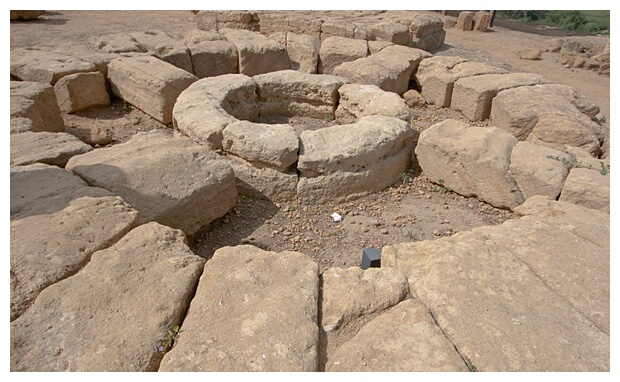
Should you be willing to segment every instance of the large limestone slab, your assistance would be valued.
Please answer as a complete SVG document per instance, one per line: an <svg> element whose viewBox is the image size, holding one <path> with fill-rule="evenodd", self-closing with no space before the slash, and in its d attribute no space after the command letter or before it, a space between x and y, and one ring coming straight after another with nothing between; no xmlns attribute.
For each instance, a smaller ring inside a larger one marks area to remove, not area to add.
<svg viewBox="0 0 620 382"><path fill-rule="evenodd" d="M530 134L527 138L527 141L564 151L566 147L574 147L582 149L588 152L596 158L601 154L604 137L603 129L593 121L587 119L583 114L575 113L578 115L556 114L549 113L539 117Z"/></svg>
<svg viewBox="0 0 620 382"><path fill-rule="evenodd" d="M268 252L252 246L221 247L208 262L200 279L196 293L173 349L164 356L159 371L237 371L304 371L317 371L318 361L318 332L317 320L319 277L319 266L308 256L298 252Z"/></svg>
<svg viewBox="0 0 620 382"><path fill-rule="evenodd" d="M299 140L293 127L287 124L274 124L276 125L254 123L246 121L241 121L230 124L223 130L223 148L225 152L242 158L258 167L262 167L267 166L283 172L287 171L297 160L299 145Z"/></svg>
<svg viewBox="0 0 620 382"><path fill-rule="evenodd" d="M507 73L506 70L482 63L476 62L467 62L460 57L448 57L436 56L422 60L415 75L416 81L426 101L440 107L450 107L451 103L454 83L460 78L486 74L498 74Z"/></svg>
<svg viewBox="0 0 620 382"><path fill-rule="evenodd" d="M226 40L234 44L238 51L239 63L239 73L251 76L281 70L289 69L289 58L285 46L271 40L257 32L253 32L245 30L238 30L225 28L219 31L224 36Z"/></svg>
<svg viewBox="0 0 620 382"><path fill-rule="evenodd" d="M580 214L587 219L571 218L565 203L561 206L528 207L530 215L492 227L483 227L442 239L384 247L382 253L382 266L397 268L408 277L412 289L432 313L442 330L462 355L479 371L609 371L609 336L594 325L596 313L605 315L609 301L609 284L608 249L597 244L596 237L600 238L604 233L593 233L600 227L608 227L608 220L599 218L600 212L581 208ZM539 195L527 201L544 199L547 203L560 204ZM586 275L582 274L589 266L593 267ZM598 218L598 223L590 226Z"/></svg>
<svg viewBox="0 0 620 382"><path fill-rule="evenodd" d="M305 73L316 74L318 70L320 49L321 49L321 42L318 37L314 36L289 32L286 36L286 47L289 57L290 69L299 71Z"/></svg>
<svg viewBox="0 0 620 382"><path fill-rule="evenodd" d="M336 200L352 200L381 190L397 181L410 163L413 143L413 130L406 122L392 117L376 116L364 117L354 124L334 126L330 128L312 131L303 131L300 136L300 148L298 166L300 177L297 190L298 197L304 202L319 203Z"/></svg>
<svg viewBox="0 0 620 382"><path fill-rule="evenodd" d="M39 164L11 170L11 254L10 258L11 278L11 321L23 314L41 291L47 287L75 273L88 262L93 252L111 245L136 225L139 214L121 199L100 188L89 187L60 168Z"/></svg>
<svg viewBox="0 0 620 382"><path fill-rule="evenodd" d="M18 165L20 166L32 164L37 162L64 167L67 162L71 157L91 151L92 147L84 143L77 138L70 134L66 133L36 132L27 132L11 135L10 142L10 159L11 165Z"/></svg>
<svg viewBox="0 0 620 382"><path fill-rule="evenodd" d="M64 76L75 73L89 72L93 72L97 69L93 63L84 61L80 59L63 54L38 50L22 49L15 49L10 52L10 67L11 75L22 81L38 82L53 85Z"/></svg>
<svg viewBox="0 0 620 382"><path fill-rule="evenodd" d="M191 55L191 61L193 69L193 73L199 78L211 77L238 72L238 58L237 51L234 45L227 41L206 41L188 45Z"/></svg>
<svg viewBox="0 0 620 382"><path fill-rule="evenodd" d="M397 45L393 45L385 48L376 54L350 62L343 63L334 69L333 74L339 76L345 77L356 83L371 85L375 85L386 91L394 92L401 95L408 90L410 80L418 65L423 58L431 56L430 54L421 50Z"/></svg>
<svg viewBox="0 0 620 382"><path fill-rule="evenodd" d="M301 141L298 165L298 169L302 176L312 177L318 174L326 174L339 171L355 172L394 154L406 147L413 134L413 130L406 122L392 117L375 116L361 118L356 124L334 126L328 129L322 129L310 131L303 131L300 136Z"/></svg>
<svg viewBox="0 0 620 382"><path fill-rule="evenodd" d="M320 60L318 70L319 73L328 74L332 74L334 69L335 68L344 62L348 62L368 56L368 46L366 41L362 40L335 36L324 39L321 43L320 48Z"/></svg>
<svg viewBox="0 0 620 382"><path fill-rule="evenodd" d="M217 10L215 11L199 11L196 16L197 28L201 30L210 31L216 31L225 28L238 29L242 29L259 32L260 28L259 19L257 12L237 10Z"/></svg>
<svg viewBox="0 0 620 382"><path fill-rule="evenodd" d="M219 160L217 154L205 147L197 144L184 137L171 137L161 130L136 134L130 141L105 149L96 150L70 159L65 168L86 180L89 184L104 188L118 195L140 212L141 222L155 221L183 231L190 236L205 225L227 213L236 202L237 195L233 171L228 165Z"/></svg>
<svg viewBox="0 0 620 382"><path fill-rule="evenodd" d="M89 45L93 50L105 53L147 53L147 49L128 33L122 32L98 37L94 37L89 40Z"/></svg>
<svg viewBox="0 0 620 382"><path fill-rule="evenodd" d="M198 78L191 74L170 64L153 57L125 57L113 60L108 66L108 77L113 93L118 97L135 106L159 121L165 124L172 122L172 110L178 96Z"/></svg>
<svg viewBox="0 0 620 382"><path fill-rule="evenodd" d="M110 102L109 96L106 90L106 80L103 74L99 72L91 73L79 73L68 75L60 79L54 86L54 88L60 109L64 112L69 113L95 106L108 106Z"/></svg>
<svg viewBox="0 0 620 382"><path fill-rule="evenodd" d="M173 120L174 126L200 144L216 149L222 149L222 130L230 124L242 120L253 120L259 117L259 110L256 100L256 84L253 79L241 74L229 74L199 80L183 91L178 98L173 110Z"/></svg>
<svg viewBox="0 0 620 382"><path fill-rule="evenodd" d="M366 324L353 338L337 349L329 359L325 371L334 372L338 371L349 372L431 372L442 371L447 372L468 371L467 366L454 347L435 323L433 317L419 299L402 301L397 306Z"/></svg>
<svg viewBox="0 0 620 382"><path fill-rule="evenodd" d="M32 127L29 131L37 132L41 131L58 132L64 132L64 121L61 117L56 95L54 89L51 85L25 81L10 81L10 118L27 118L31 120Z"/></svg>
<svg viewBox="0 0 620 382"><path fill-rule="evenodd" d="M90 262L77 274L54 285L42 292L30 310L11 324L11 371L122 371L126 372L155 371L163 355L157 349L166 338L167 330L180 323L202 270L205 260L192 253L182 232L153 222L134 229L110 248L94 253Z"/></svg>
<svg viewBox="0 0 620 382"><path fill-rule="evenodd" d="M518 142L513 149L510 160L510 171L525 200L534 195L545 195L555 200L562 190L563 186L572 164L572 157L556 150L541 146L528 142Z"/></svg>
<svg viewBox="0 0 620 382"><path fill-rule="evenodd" d="M549 83L550 81L540 75L527 73L509 73L507 74L488 74L462 78L458 79L454 84L451 103L451 108L462 112L464 116L473 121L480 121L488 118L491 111L491 104L493 99L500 91L517 87Z"/></svg>
<svg viewBox="0 0 620 382"><path fill-rule="evenodd" d="M495 127L481 127L469 126L463 122L452 120L447 120L432 126L421 133L415 151L418 163L427 177L433 182L445 186L462 195L475 196L484 201L497 207L508 208L513 208L523 203L524 198L509 170L512 151L518 140L503 130Z"/></svg>
<svg viewBox="0 0 620 382"><path fill-rule="evenodd" d="M361 316L385 310L397 304L405 298L409 292L409 286L407 278L395 269L385 268L371 268L364 270L358 267L340 268L334 267L323 272L322 326L325 331L330 331L344 326L352 320Z"/></svg>
<svg viewBox="0 0 620 382"><path fill-rule="evenodd" d="M147 30L149 31L134 32L129 35L139 44L154 56L190 73L193 73L192 61L188 47L182 42L173 38L161 30Z"/></svg>
<svg viewBox="0 0 620 382"><path fill-rule="evenodd" d="M593 102L570 87L557 84L545 84L511 89L500 92L492 101L491 120L493 124L504 129L512 134L520 140L526 140L537 125L538 136L544 132L544 140L549 144L557 143L559 147L564 144L585 149L593 155L599 152L599 147L603 136L600 126L590 120L599 109ZM560 117L563 121L559 126L565 131L548 134L554 130L550 123Z"/></svg>
<svg viewBox="0 0 620 382"><path fill-rule="evenodd" d="M391 21L382 21L371 26L371 29L374 36L379 40L391 42L398 45L406 45L410 40L410 35L409 26L404 24Z"/></svg>
<svg viewBox="0 0 620 382"><path fill-rule="evenodd" d="M259 167L239 157L229 155L224 158L233 170L236 180L236 186L240 195L244 195L254 199L259 199L270 200L276 202L287 202L295 199L297 192L298 177L296 169L293 168L285 172L283 172L267 166Z"/></svg>
<svg viewBox="0 0 620 382"><path fill-rule="evenodd" d="M376 85L346 84L337 89L340 97L336 111L336 119L340 124L353 123L365 116L380 115L398 118L407 122L411 119L412 112L403 99L395 93L383 91Z"/></svg>
<svg viewBox="0 0 620 382"><path fill-rule="evenodd" d="M308 117L334 119L336 107L338 102L338 89L348 81L340 77L329 75L313 75L292 70L286 70L268 74L258 75L253 78L257 85L260 116L293 116L300 115Z"/></svg>
<svg viewBox="0 0 620 382"><path fill-rule="evenodd" d="M610 175L608 169L603 170L601 165L601 169L573 168L569 173L561 193L559 200L610 213Z"/></svg>

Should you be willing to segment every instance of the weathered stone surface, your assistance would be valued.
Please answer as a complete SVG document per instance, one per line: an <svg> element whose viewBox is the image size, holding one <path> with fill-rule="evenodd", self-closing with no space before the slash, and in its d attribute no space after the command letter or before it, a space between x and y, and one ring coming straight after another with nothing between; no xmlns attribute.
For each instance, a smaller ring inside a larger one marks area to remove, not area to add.
<svg viewBox="0 0 620 382"><path fill-rule="evenodd" d="M190 73L193 73L192 62L189 49L185 44L171 37L163 31L154 30L139 32L134 32L130 34L138 43L154 56Z"/></svg>
<svg viewBox="0 0 620 382"><path fill-rule="evenodd" d="M474 24L474 19L475 13L473 12L467 11L463 11L459 13L455 27L455 28L459 30L465 31L469 31L473 30Z"/></svg>
<svg viewBox="0 0 620 382"><path fill-rule="evenodd" d="M147 53L147 49L142 44L138 43L134 37L127 33L122 32L103 36L90 38L89 45L93 50L107 53Z"/></svg>
<svg viewBox="0 0 620 382"><path fill-rule="evenodd" d="M401 95L408 90L409 82L419 63L425 57L429 57L430 54L421 50L397 45L393 45L385 48L376 54L350 62L343 63L334 69L333 74L347 78L356 83L372 85L376 85L386 91L391 91Z"/></svg>
<svg viewBox="0 0 620 382"><path fill-rule="evenodd" d="M338 99L338 90L347 80L340 77L329 75L313 75L292 70L285 70L256 76L253 78L257 85L258 95L258 104L261 116L269 116L274 115L289 116L302 115L307 117L322 118L327 117L333 119Z"/></svg>
<svg viewBox="0 0 620 382"><path fill-rule="evenodd" d="M455 28L457 23L457 18L452 16L446 16L444 20L444 26L447 28Z"/></svg>
<svg viewBox="0 0 620 382"><path fill-rule="evenodd" d="M189 46L191 45L198 44L203 42L212 41L219 41L223 40L223 38L218 31L207 31L198 29L194 29L187 32L183 41L183 43Z"/></svg>
<svg viewBox="0 0 620 382"><path fill-rule="evenodd" d="M237 10L218 10L216 11L199 11L196 16L197 28L201 30L220 30L224 28L240 29L258 32L260 29L259 18L256 12Z"/></svg>
<svg viewBox="0 0 620 382"><path fill-rule="evenodd" d="M26 132L24 133L11 135L10 142L10 159L11 165L16 165L20 166L32 164L37 162L64 167L68 160L73 156L85 153L92 150L91 146L84 143L77 138L70 134L66 133L36 132Z"/></svg>
<svg viewBox="0 0 620 382"><path fill-rule="evenodd" d="M396 267L408 277L412 289L433 314L439 326L461 354L479 371L609 371L609 336L593 324L597 315L602 323L608 321L609 291L609 251L596 242L605 235L609 222L600 212L549 200L541 195L527 201L518 211L532 214L505 223L499 226L483 227L442 239L384 247L382 251L382 267ZM531 207L530 201L546 200L547 206ZM584 219L575 218L576 208Z"/></svg>
<svg viewBox="0 0 620 382"><path fill-rule="evenodd" d="M81 140L81 141L90 145L105 145L112 142L114 137L112 131L104 125L106 125L106 121L97 121L96 126L92 127L81 127L77 126L73 127L67 127L65 131Z"/></svg>
<svg viewBox="0 0 620 382"><path fill-rule="evenodd" d="M234 118L245 120L253 120L259 117L259 108L256 102L257 94L257 85L256 80L245 75L241 74L229 74L201 80L183 92L184 98L189 98L203 94L207 94L223 109ZM198 107L203 107L195 101L194 105ZM181 96L177 102L180 102Z"/></svg>
<svg viewBox="0 0 620 382"><path fill-rule="evenodd" d="M323 40L320 46L320 60L318 68L318 73L331 74L335 68L344 62L349 62L368 56L368 46L366 41L357 39L333 36Z"/></svg>
<svg viewBox="0 0 620 382"><path fill-rule="evenodd" d="M64 112L69 113L95 106L106 106L110 104L110 100L106 88L106 81L102 73L98 72L90 73L79 73L68 75L60 79L54 86L58 104L60 109Z"/></svg>
<svg viewBox="0 0 620 382"><path fill-rule="evenodd" d="M473 17L473 30L484 32L486 32L490 26L491 20L491 14L485 11L481 10L477 12L476 12Z"/></svg>
<svg viewBox="0 0 620 382"><path fill-rule="evenodd" d="M470 77L460 78L455 82L452 95L451 108L461 111L466 117L472 121L480 121L488 118L491 111L491 103L493 99L500 91L521 86L526 86L549 83L549 81L540 75L527 73L510 73L506 74L487 74Z"/></svg>
<svg viewBox="0 0 620 382"><path fill-rule="evenodd" d="M216 149L222 149L222 132L225 127L239 120L228 113L233 111L239 116L258 116L258 108L254 99L256 88L254 81L243 75L223 75L216 77L201 79L190 86L179 96L173 110L173 121L174 127L181 131L198 143Z"/></svg>
<svg viewBox="0 0 620 382"><path fill-rule="evenodd" d="M542 50L539 48L530 48L519 52L519 58L525 60L541 60L542 58Z"/></svg>
<svg viewBox="0 0 620 382"><path fill-rule="evenodd" d="M443 185L462 195L475 196L497 207L513 208L523 203L524 199L509 171L511 153L518 140L501 129L494 127L475 127L456 120L447 120L432 126L421 133L415 151L419 165L430 181Z"/></svg>
<svg viewBox="0 0 620 382"><path fill-rule="evenodd" d="M409 24L409 29L411 32L413 37L418 38L426 36L440 31L444 28L444 23L441 18L434 16L421 13L415 14L411 16L411 19L405 24Z"/></svg>
<svg viewBox="0 0 620 382"><path fill-rule="evenodd" d="M213 77L225 74L238 73L238 56L237 51L234 45L227 41L205 41L189 45L189 49L191 54L191 60L193 68L193 72L198 78Z"/></svg>
<svg viewBox="0 0 620 382"><path fill-rule="evenodd" d="M403 98L405 102L405 104L411 108L417 109L422 108L426 106L426 101L422 95L417 91L413 89L409 90L403 94Z"/></svg>
<svg viewBox="0 0 620 382"><path fill-rule="evenodd" d="M434 57L425 58L421 61L415 74L415 80L426 102L431 103L439 107L449 107L451 100L454 81L459 78L456 74L452 74L451 71L455 66L466 61L464 58L455 56L432 56Z"/></svg>
<svg viewBox="0 0 620 382"><path fill-rule="evenodd" d="M10 67L11 74L20 80L44 83L54 85L58 80L67 75L75 73L88 72L96 71L95 64L83 61L80 59L62 54L32 49L15 49L10 52Z"/></svg>
<svg viewBox="0 0 620 382"><path fill-rule="evenodd" d="M301 35L290 32L286 34L286 47L289 58L289 68L295 70L305 73L314 74L318 72L319 55L321 48L321 42L318 37L307 35Z"/></svg>
<svg viewBox="0 0 620 382"><path fill-rule="evenodd" d="M395 44L401 45L405 45L410 41L410 36L409 27L400 23L393 22L387 21L382 22L378 23L371 26L372 32L375 37L380 40L391 42Z"/></svg>
<svg viewBox="0 0 620 382"><path fill-rule="evenodd" d="M405 298L409 292L409 286L407 278L395 269L371 268L364 270L358 267L351 267L346 269L335 267L323 272L322 326L325 331L330 331L344 326L353 319L364 315L383 311L397 304Z"/></svg>
<svg viewBox="0 0 620 382"><path fill-rule="evenodd" d="M413 130L406 122L392 117L376 116L362 117L356 124L334 126L330 128L312 131L303 131L300 136L300 152L298 164L300 175L297 192L299 199L305 202L316 203L337 200L352 200L383 189L398 180L410 163L413 140Z"/></svg>
<svg viewBox="0 0 620 382"><path fill-rule="evenodd" d="M436 324L430 313L418 299L403 301L394 308L371 321L365 326L350 340L339 348L330 358L326 366L326 371L334 372L338 371L355 372L403 372L468 371L467 366L454 347Z"/></svg>
<svg viewBox="0 0 620 382"><path fill-rule="evenodd" d="M270 167L258 167L243 159L235 156L230 155L223 157L232 168L236 179L236 186L239 194L255 199L259 199L270 200L276 202L282 202L294 200L296 196L297 192L298 175L295 169L283 172Z"/></svg>
<svg viewBox="0 0 620 382"><path fill-rule="evenodd" d="M609 170L604 174L605 171L600 169L573 168L568 175L560 196L560 200L593 209L596 209L610 214L610 179Z"/></svg>
<svg viewBox="0 0 620 382"><path fill-rule="evenodd" d="M574 113L574 115L564 114L554 114L548 113L539 117L530 134L527 138L527 140L537 144L547 146L559 150L563 150L565 146L572 146L584 149L589 152L595 157L599 156L603 138L603 133L601 128L595 122L588 120L582 113Z"/></svg>
<svg viewBox="0 0 620 382"><path fill-rule="evenodd" d="M368 46L368 50L370 55L375 54L379 52L386 47L393 45L395 45L393 43L386 41L367 41Z"/></svg>
<svg viewBox="0 0 620 382"><path fill-rule="evenodd" d="M286 46L287 38L286 39L287 33L285 32L277 32L267 36L268 38L269 39L274 41L284 46Z"/></svg>
<svg viewBox="0 0 620 382"><path fill-rule="evenodd" d="M429 35L424 36L419 38L412 38L408 45L409 47L421 49L429 52L438 50L443 46L445 39L446 35L446 31L442 29Z"/></svg>
<svg viewBox="0 0 620 382"><path fill-rule="evenodd" d="M38 164L11 169L11 254L10 258L11 278L11 322L23 314L41 291L47 287L73 274L86 264L93 252L106 247L115 242L137 224L138 213L123 202L121 198L113 195L105 190L88 186L58 167Z"/></svg>
<svg viewBox="0 0 620 382"><path fill-rule="evenodd" d="M297 161L297 157L299 146L299 141L296 133L293 127L287 124L278 124L274 125L254 123L246 121L240 121L229 124L223 131L223 148L225 152L240 157L258 167L268 166L282 172L286 171Z"/></svg>
<svg viewBox="0 0 620 382"><path fill-rule="evenodd" d="M553 38L549 43L549 45L547 49L549 52L553 52L556 53L561 51L562 46L566 41L566 39L562 38Z"/></svg>
<svg viewBox="0 0 620 382"><path fill-rule="evenodd" d="M610 162L609 157L605 158L596 158L592 157L590 153L585 150L584 149L570 146L565 146L564 151L569 158L573 160L573 168L585 168L597 170L601 171L605 171L601 166L606 166L609 170Z"/></svg>
<svg viewBox="0 0 620 382"><path fill-rule="evenodd" d="M31 131L35 132L39 131L60 132L64 132L64 121L61 117L54 88L50 85L24 81L10 81L10 118L27 118L31 120L32 127Z"/></svg>
<svg viewBox="0 0 620 382"><path fill-rule="evenodd" d="M510 162L510 171L525 200L534 195L545 195L555 200L561 192L573 161L573 157L552 149L527 142L518 142L512 151Z"/></svg>
<svg viewBox="0 0 620 382"><path fill-rule="evenodd" d="M322 41L330 37L355 38L355 33L356 25L351 22L344 22L341 20L327 20L322 23L321 28L321 33L320 37Z"/></svg>
<svg viewBox="0 0 620 382"><path fill-rule="evenodd" d="M319 266L308 256L298 252L268 252L252 246L221 247L208 262L200 279L196 293L173 349L164 356L159 371L305 371L317 371L318 359L318 338L317 315L319 279Z"/></svg>
<svg viewBox="0 0 620 382"><path fill-rule="evenodd" d="M172 122L172 111L178 95L199 78L168 63L152 57L128 57L114 60L108 66L108 76L113 92L116 96L137 107L159 121L165 124Z"/></svg>
<svg viewBox="0 0 620 382"><path fill-rule="evenodd" d="M56 166L52 166L40 163L24 166L10 166L10 214L12 219L14 215L20 213L31 205L38 203L40 199L49 198L68 191L74 192L79 189L87 187L86 183L80 178Z"/></svg>
<svg viewBox="0 0 620 382"><path fill-rule="evenodd" d="M548 114L563 115L572 120L568 125L585 125L590 127L597 137L599 127L589 119L598 114L599 108L594 103L572 88L564 85L554 84L545 84L511 89L500 92L492 101L491 120L493 124L508 131L520 140L526 140L541 117ZM597 138L591 143L598 142Z"/></svg>
<svg viewBox="0 0 620 382"><path fill-rule="evenodd" d="M128 142L71 158L67 164L66 168L86 180L89 184L104 188L118 195L140 212L141 222L157 221L162 224L183 230L187 235L191 235L203 226L227 213L236 202L237 194L234 183L234 175L230 167L218 159L217 155L206 147L193 143L190 139L182 137L173 138L160 130L137 134Z"/></svg>
<svg viewBox="0 0 620 382"><path fill-rule="evenodd" d="M205 261L192 253L182 232L153 222L134 229L110 248L94 253L90 262L77 274L48 288L41 293L30 310L11 324L11 371L155 371L162 356L156 349L166 337L166 332L181 321Z"/></svg>
<svg viewBox="0 0 620 382"><path fill-rule="evenodd" d="M10 10L10 20L34 20L38 18L39 16L44 15L45 11L43 10Z"/></svg>
<svg viewBox="0 0 620 382"><path fill-rule="evenodd" d="M16 118L11 118L10 123L10 134L14 134L33 131L33 124L31 118L18 117L14 117Z"/></svg>
<svg viewBox="0 0 620 382"><path fill-rule="evenodd" d="M226 40L234 44L238 51L239 63L239 73L249 76L281 70L289 69L289 58L285 46L277 43L258 33L245 30L220 29L220 33L224 36Z"/></svg>
<svg viewBox="0 0 620 382"><path fill-rule="evenodd" d="M386 92L374 85L346 84L337 89L340 95L340 99L335 115L339 124L353 123L365 116L380 115L398 118L408 122L411 117L411 111L403 99L396 94L391 92Z"/></svg>

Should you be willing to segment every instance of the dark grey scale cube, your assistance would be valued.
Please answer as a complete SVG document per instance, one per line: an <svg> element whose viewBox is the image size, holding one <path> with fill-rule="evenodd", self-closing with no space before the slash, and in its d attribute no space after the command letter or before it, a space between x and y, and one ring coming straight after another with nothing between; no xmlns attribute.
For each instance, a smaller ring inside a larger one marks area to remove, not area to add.
<svg viewBox="0 0 620 382"><path fill-rule="evenodd" d="M363 251L361 266L362 269L365 270L371 267L376 268L381 268L381 251L373 248L365 248Z"/></svg>

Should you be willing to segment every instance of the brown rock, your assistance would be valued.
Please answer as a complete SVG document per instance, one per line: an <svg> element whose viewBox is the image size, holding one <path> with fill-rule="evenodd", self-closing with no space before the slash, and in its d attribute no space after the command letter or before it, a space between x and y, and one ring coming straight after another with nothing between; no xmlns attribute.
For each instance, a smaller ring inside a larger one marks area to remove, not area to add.
<svg viewBox="0 0 620 382"><path fill-rule="evenodd" d="M31 122L32 128L28 131L38 132L42 131L55 132L64 132L64 121L60 114L60 110L58 106L57 99L54 89L51 85L25 81L11 81L10 86L10 114L11 118L28 118Z"/></svg>
<svg viewBox="0 0 620 382"><path fill-rule="evenodd" d="M477 12L476 12L473 17L473 30L479 31L481 32L485 32L489 29L491 22L491 14L485 11L481 10Z"/></svg>
<svg viewBox="0 0 620 382"><path fill-rule="evenodd" d="M38 132L28 132L11 135L10 142L10 157L11 165L17 165L21 166L36 163L42 163L64 167L67 162L71 157L91 151L92 147L70 134L64 133Z"/></svg>
<svg viewBox="0 0 620 382"><path fill-rule="evenodd" d="M531 48L520 52L519 54L519 58L525 60L541 60L542 58L542 50L538 48Z"/></svg>
<svg viewBox="0 0 620 382"><path fill-rule="evenodd" d="M69 113L95 106L109 106L110 100L106 88L106 81L102 73L98 72L90 73L79 73L68 75L60 79L54 86L54 88L60 109L64 112Z"/></svg>
<svg viewBox="0 0 620 382"><path fill-rule="evenodd" d="M405 298L409 291L409 285L407 279L399 272L393 269L371 268L364 270L358 267L351 267L346 269L340 268L330 268L323 273L323 285L322 324L324 331L329 331L343 327L352 320L360 316L382 311L396 305Z"/></svg>
<svg viewBox="0 0 620 382"><path fill-rule="evenodd" d="M89 263L77 274L49 287L41 293L29 311L11 324L11 371L156 371L162 356L158 349L166 340L168 331L181 322L205 261L192 253L182 232L154 223L149 223L133 230L110 248L94 253Z"/></svg>
<svg viewBox="0 0 620 382"><path fill-rule="evenodd" d="M419 299L403 301L389 311L384 313L367 324L350 340L335 351L328 361L325 371L370 372L397 372L468 371L466 364L457 352L452 344L437 325L430 313Z"/></svg>
<svg viewBox="0 0 620 382"><path fill-rule="evenodd" d="M609 167L602 162L598 169L575 168L570 171L563 188L559 200L576 204L587 208L596 209L610 214L610 182Z"/></svg>
<svg viewBox="0 0 620 382"><path fill-rule="evenodd" d="M464 31L469 31L473 30L474 24L474 18L475 14L474 12L466 11L462 11L461 13L460 11L455 27L456 29Z"/></svg>
<svg viewBox="0 0 620 382"><path fill-rule="evenodd" d="M318 355L318 337L317 316L319 277L319 266L308 256L298 252L267 252L251 245L219 248L206 265L182 328L173 349L165 355L160 366L159 371L270 371L317 371Z"/></svg>

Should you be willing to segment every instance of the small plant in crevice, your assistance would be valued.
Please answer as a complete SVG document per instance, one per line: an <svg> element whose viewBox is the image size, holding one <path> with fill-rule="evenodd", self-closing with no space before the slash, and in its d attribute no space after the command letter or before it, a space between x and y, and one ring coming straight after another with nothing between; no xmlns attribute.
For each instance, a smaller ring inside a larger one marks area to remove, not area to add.
<svg viewBox="0 0 620 382"><path fill-rule="evenodd" d="M434 192L438 192L440 191L444 193L448 193L454 191L449 187L444 185L444 180L442 179L438 179L437 182L439 186L440 187L434 186L432 186L432 191Z"/></svg>
<svg viewBox="0 0 620 382"><path fill-rule="evenodd" d="M603 175L607 175L609 172L609 170L610 166L607 166L603 163L605 162L600 161L601 167L600 173Z"/></svg>
<svg viewBox="0 0 620 382"><path fill-rule="evenodd" d="M411 178L410 177L405 171L401 176L401 180L402 184L405 184L409 182Z"/></svg>
<svg viewBox="0 0 620 382"><path fill-rule="evenodd" d="M553 159L561 162L567 167L571 168L575 166L576 164L580 163L580 161L575 159L570 160L564 157L548 155L546 157L549 159Z"/></svg>
<svg viewBox="0 0 620 382"><path fill-rule="evenodd" d="M297 205L293 204L292 204L288 206L288 211L291 212L296 211L298 209Z"/></svg>
<svg viewBox="0 0 620 382"><path fill-rule="evenodd" d="M479 371L477 369L471 362L467 357L463 357L464 360L470 372L475 372Z"/></svg>
<svg viewBox="0 0 620 382"><path fill-rule="evenodd" d="M168 330L165 340L161 340L159 346L157 347L157 351L163 354L167 352L171 349L180 329L179 325L175 325L171 330Z"/></svg>

